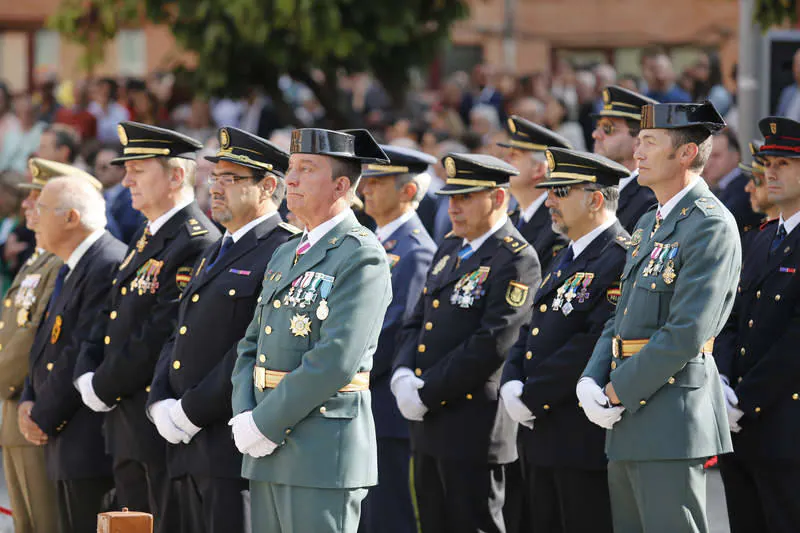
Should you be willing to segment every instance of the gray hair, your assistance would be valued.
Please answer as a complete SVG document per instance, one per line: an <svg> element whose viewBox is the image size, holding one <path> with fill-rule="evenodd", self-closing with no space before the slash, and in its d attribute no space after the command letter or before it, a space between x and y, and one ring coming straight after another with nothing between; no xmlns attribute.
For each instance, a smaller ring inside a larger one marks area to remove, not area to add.
<svg viewBox="0 0 800 533"><path fill-rule="evenodd" d="M396 175L394 179L397 190L401 190L406 185L413 182L417 188L416 192L412 200L412 204L415 210L416 209L428 190L431 180L431 176L426 172L424 172L419 174L407 173Z"/></svg>
<svg viewBox="0 0 800 533"><path fill-rule="evenodd" d="M197 168L197 161L178 157L173 157L167 159L159 158L159 160L168 171L178 168L183 169L184 177L181 193L181 198L185 200L193 200L195 196L195 188L194 190Z"/></svg>
<svg viewBox="0 0 800 533"><path fill-rule="evenodd" d="M48 187L52 185L57 187L58 209L65 210L74 210L79 214L81 225L90 231L94 231L105 228L107 223L106 212L106 204L102 195L93 185L83 178L72 176L52 178L48 183Z"/></svg>
<svg viewBox="0 0 800 533"><path fill-rule="evenodd" d="M584 190L595 192L593 191L599 191L603 195L604 201L604 209L610 213L615 214L617 210L619 202L619 197L620 195L618 186L614 185L601 187L588 187ZM587 207L588 205L588 195L587 197Z"/></svg>

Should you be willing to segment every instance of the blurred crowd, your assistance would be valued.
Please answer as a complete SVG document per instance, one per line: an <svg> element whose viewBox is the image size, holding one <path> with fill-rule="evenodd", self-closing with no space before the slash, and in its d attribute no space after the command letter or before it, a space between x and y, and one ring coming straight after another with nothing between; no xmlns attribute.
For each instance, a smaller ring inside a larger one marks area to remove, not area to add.
<svg viewBox="0 0 800 533"><path fill-rule="evenodd" d="M297 127L365 126L382 142L417 148L439 159L446 152L486 153L499 156L497 144L506 134L506 119L513 114L541 124L567 138L577 150L593 150L594 115L603 105L602 88L615 83L663 102L712 101L732 129L736 129L736 94L725 87L717 54L701 54L689 68L677 73L668 54L658 47L642 51L639 74L620 74L609 64L577 66L562 58L555 62L552 70L521 75L506 73L488 64L477 64L470 72L458 71L443 79L438 89L412 88L399 112L380 83L366 73L342 74L336 82L350 114L361 124L332 124L312 90L284 75L278 83L297 120L291 124L281 123L272 100L256 87L244 98L205 98L180 85L171 73L154 73L145 79L113 78L44 81L32 94L12 94L0 79L0 243L2 250L0 261L3 288L32 248L33 239L19 222L20 196L14 184L27 178L27 160L34 155L84 167L104 183L109 213L119 227L112 231L127 242L127 227L136 227L140 220L123 205L128 200L120 183L124 172L108 163L119 151L116 125L124 119L171 128L204 142L206 147L199 160L197 196L201 206L208 209L207 175L212 167L201 157L216 151L216 128L231 125L257 134L288 149L291 130ZM444 168L437 169L428 194L432 195L443 184ZM442 237L444 228L434 228L434 238ZM111 215L114 209L123 214Z"/></svg>

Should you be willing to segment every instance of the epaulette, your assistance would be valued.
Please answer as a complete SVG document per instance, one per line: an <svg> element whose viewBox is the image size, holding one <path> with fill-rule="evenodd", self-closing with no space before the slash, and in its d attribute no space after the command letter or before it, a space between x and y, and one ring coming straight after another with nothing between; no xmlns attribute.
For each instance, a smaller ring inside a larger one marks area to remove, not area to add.
<svg viewBox="0 0 800 533"><path fill-rule="evenodd" d="M695 205L702 211L704 215L709 216L720 216L723 211L719 207L717 203L714 199L705 197L701 197L695 200Z"/></svg>
<svg viewBox="0 0 800 533"><path fill-rule="evenodd" d="M291 224L282 221L278 223L278 226L287 231L293 236L302 233L302 230Z"/></svg>
<svg viewBox="0 0 800 533"><path fill-rule="evenodd" d="M627 250L631 245L631 240L623 235L618 235L614 240L615 243L623 248Z"/></svg>
<svg viewBox="0 0 800 533"><path fill-rule="evenodd" d="M188 232L191 237L200 236L207 234L210 231L200 224L198 220L194 218L190 218L186 223L186 227Z"/></svg>
<svg viewBox="0 0 800 533"><path fill-rule="evenodd" d="M457 237L454 232L455 231L450 231L443 237L446 239L452 238L456 238Z"/></svg>
<svg viewBox="0 0 800 533"><path fill-rule="evenodd" d="M759 227L759 231L763 230L770 225L775 222L778 222L779 220L778 218L774 218L764 221Z"/></svg>
<svg viewBox="0 0 800 533"><path fill-rule="evenodd" d="M516 239L508 234L502 239L505 246L515 254L529 246L529 245L526 241Z"/></svg>

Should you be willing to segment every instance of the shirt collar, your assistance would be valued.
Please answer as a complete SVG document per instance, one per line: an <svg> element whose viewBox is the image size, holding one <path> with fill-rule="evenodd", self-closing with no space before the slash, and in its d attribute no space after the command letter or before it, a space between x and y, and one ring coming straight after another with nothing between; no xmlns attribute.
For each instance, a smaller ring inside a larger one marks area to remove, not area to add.
<svg viewBox="0 0 800 533"><path fill-rule="evenodd" d="M394 232L411 219L416 212L412 209L402 215L384 226L376 228L375 234L381 243L382 243L391 236Z"/></svg>
<svg viewBox="0 0 800 533"><path fill-rule="evenodd" d="M669 214L697 183L700 178L698 175L692 178L689 184L675 195L663 205L659 205L658 210L661 216L662 220L666 219Z"/></svg>
<svg viewBox="0 0 800 533"><path fill-rule="evenodd" d="M151 235L155 236L158 231L178 212L191 204L195 200L191 199L187 201L180 202L174 207L153 221L149 222L148 225Z"/></svg>
<svg viewBox="0 0 800 533"><path fill-rule="evenodd" d="M725 190L729 184L739 175L740 169L736 168L721 178L716 186L720 190Z"/></svg>
<svg viewBox="0 0 800 533"><path fill-rule="evenodd" d="M630 183L637 178L639 173L638 168L631 173L630 177L620 179L618 187L619 193Z"/></svg>
<svg viewBox="0 0 800 533"><path fill-rule="evenodd" d="M779 222L779 227L781 223L786 228L787 235L792 232L792 230L800 224L800 211L797 212L784 221L783 214L780 215Z"/></svg>
<svg viewBox="0 0 800 533"><path fill-rule="evenodd" d="M312 231L305 230L304 233L311 247L323 238L327 233L353 213L352 209L348 208L343 211L339 214L317 226Z"/></svg>
<svg viewBox="0 0 800 533"><path fill-rule="evenodd" d="M256 226L260 224L270 218L270 217L278 215L278 211L273 211L251 221L246 224L240 228L232 234L226 230L224 237L230 236L234 243L238 242L246 233Z"/></svg>
<svg viewBox="0 0 800 533"><path fill-rule="evenodd" d="M471 241L466 240L468 239L463 239L463 245L469 244L473 251L477 251L481 247L483 243L487 240L504 226L508 219L507 215L503 215L500 220L496 223L492 227L489 231L477 238Z"/></svg>
<svg viewBox="0 0 800 533"><path fill-rule="evenodd" d="M576 258L601 234L617 222L616 216L612 216L611 218L585 235L581 237L576 241L569 243L573 250L573 257Z"/></svg>
<svg viewBox="0 0 800 533"><path fill-rule="evenodd" d="M529 222L539 207L543 205L547 198L547 193L542 194L535 200L525 209L520 214L525 223Z"/></svg>
<svg viewBox="0 0 800 533"><path fill-rule="evenodd" d="M81 259L92 245L104 235L105 231L104 229L98 229L93 232L82 241L73 251L66 262L67 265L70 269L70 273L74 270Z"/></svg>

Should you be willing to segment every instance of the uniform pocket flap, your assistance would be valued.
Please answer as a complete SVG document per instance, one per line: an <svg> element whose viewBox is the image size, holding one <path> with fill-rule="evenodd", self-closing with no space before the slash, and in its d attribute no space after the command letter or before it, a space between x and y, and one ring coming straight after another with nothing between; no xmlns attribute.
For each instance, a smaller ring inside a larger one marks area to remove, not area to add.
<svg viewBox="0 0 800 533"><path fill-rule="evenodd" d="M698 388L704 385L706 378L706 368L705 361L701 359L689 361L682 370L675 375L675 385L677 386L689 388Z"/></svg>
<svg viewBox="0 0 800 533"><path fill-rule="evenodd" d="M361 392L351 392L349 393L338 393L327 401L321 406L312 412L309 416L316 417L344 419L351 419L357 417L359 410L360 399Z"/></svg>

